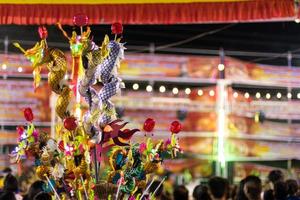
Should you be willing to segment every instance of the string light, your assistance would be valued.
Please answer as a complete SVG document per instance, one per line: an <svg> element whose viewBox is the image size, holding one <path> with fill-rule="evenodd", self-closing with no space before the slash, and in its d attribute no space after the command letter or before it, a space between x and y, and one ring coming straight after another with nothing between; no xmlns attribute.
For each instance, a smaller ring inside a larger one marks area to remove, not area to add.
<svg viewBox="0 0 300 200"><path fill-rule="evenodd" d="M199 89L197 93L198 93L198 96L202 96L203 94L203 90Z"/></svg>
<svg viewBox="0 0 300 200"><path fill-rule="evenodd" d="M279 91L276 96L277 96L278 100L279 99L283 96L282 95Z"/></svg>
<svg viewBox="0 0 300 200"><path fill-rule="evenodd" d="M297 96L298 99L300 99L300 93L298 93Z"/></svg>
<svg viewBox="0 0 300 200"><path fill-rule="evenodd" d="M225 65L221 63L219 64L218 65L218 69L219 71L223 71L225 69Z"/></svg>
<svg viewBox="0 0 300 200"><path fill-rule="evenodd" d="M290 99L292 98L292 94L290 93L291 92L287 93L287 98Z"/></svg>
<svg viewBox="0 0 300 200"><path fill-rule="evenodd" d="M191 89L190 88L186 88L185 91L185 92L188 96L191 92Z"/></svg>
<svg viewBox="0 0 300 200"><path fill-rule="evenodd" d="M2 64L2 69L5 70L7 69L7 65L5 64L6 63Z"/></svg>
<svg viewBox="0 0 300 200"><path fill-rule="evenodd" d="M178 87L177 89L176 87L172 89L172 93L176 95L177 94L179 93Z"/></svg>
<svg viewBox="0 0 300 200"><path fill-rule="evenodd" d="M255 96L256 96L257 99L261 98L261 95L258 91Z"/></svg>
<svg viewBox="0 0 300 200"><path fill-rule="evenodd" d="M18 67L17 71L18 69L18 72L22 73L21 72L23 71L22 67Z"/></svg>
<svg viewBox="0 0 300 200"><path fill-rule="evenodd" d="M148 92L152 92L153 89L151 85L147 85L146 90Z"/></svg>
<svg viewBox="0 0 300 200"><path fill-rule="evenodd" d="M160 86L159 91L159 92L164 93L166 91L166 87L165 86Z"/></svg>
<svg viewBox="0 0 300 200"><path fill-rule="evenodd" d="M247 91L244 95L244 96L247 100L250 96L248 92Z"/></svg>
<svg viewBox="0 0 300 200"><path fill-rule="evenodd" d="M270 99L271 97L270 93L267 93L266 95L266 99Z"/></svg>
<svg viewBox="0 0 300 200"><path fill-rule="evenodd" d="M215 94L214 90L210 90L209 93L210 96L214 96Z"/></svg>
<svg viewBox="0 0 300 200"><path fill-rule="evenodd" d="M238 93L236 92L234 92L233 95L234 98L237 98L238 97Z"/></svg>
<svg viewBox="0 0 300 200"><path fill-rule="evenodd" d="M133 90L138 90L139 89L139 85L140 84L134 83L132 87L133 87Z"/></svg>

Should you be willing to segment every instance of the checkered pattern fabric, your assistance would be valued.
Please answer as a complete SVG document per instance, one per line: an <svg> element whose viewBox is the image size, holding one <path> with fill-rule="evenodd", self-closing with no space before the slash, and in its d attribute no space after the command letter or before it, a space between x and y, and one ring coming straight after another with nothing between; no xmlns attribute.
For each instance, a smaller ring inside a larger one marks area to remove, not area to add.
<svg viewBox="0 0 300 200"><path fill-rule="evenodd" d="M101 80L103 84L104 84L108 83L110 78L111 78L113 68L115 67L116 61L118 57L120 49L120 45L116 42L115 41L111 41L108 45L108 47L110 50L109 56L103 60L103 61L97 69L96 73L96 77L100 77Z"/></svg>
<svg viewBox="0 0 300 200"><path fill-rule="evenodd" d="M110 99L111 97L115 95L117 91L118 81L117 79L113 78L114 79L110 82L104 85L104 86L99 93L100 102L101 100L104 103Z"/></svg>

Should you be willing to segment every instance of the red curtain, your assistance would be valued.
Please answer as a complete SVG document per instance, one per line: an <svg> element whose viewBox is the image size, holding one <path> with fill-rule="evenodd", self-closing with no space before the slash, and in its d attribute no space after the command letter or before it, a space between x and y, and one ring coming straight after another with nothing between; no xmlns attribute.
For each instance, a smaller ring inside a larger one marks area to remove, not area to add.
<svg viewBox="0 0 300 200"><path fill-rule="evenodd" d="M294 0L256 0L252 1L232 2L206 3L193 3L171 4L132 4L116 5L112 4L108 5L53 5L49 4L43 5L38 4L26 5L0 4L0 24L20 24L24 25L33 24L54 24L59 21L63 24L73 25L72 18L75 14L84 13L88 15L90 24L108 24L114 22L119 21L125 24L169 24L192 23L206 23L229 22L265 21L292 19L295 15Z"/></svg>

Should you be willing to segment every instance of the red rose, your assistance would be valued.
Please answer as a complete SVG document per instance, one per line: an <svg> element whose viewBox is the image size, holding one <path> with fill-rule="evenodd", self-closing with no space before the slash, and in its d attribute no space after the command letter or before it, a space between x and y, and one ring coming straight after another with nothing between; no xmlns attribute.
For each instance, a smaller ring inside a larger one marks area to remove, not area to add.
<svg viewBox="0 0 300 200"><path fill-rule="evenodd" d="M32 112L32 109L28 107L29 108L25 108L23 112L24 114L24 118L25 116L26 121L30 121L31 122L34 118L34 116Z"/></svg>
<svg viewBox="0 0 300 200"><path fill-rule="evenodd" d="M48 33L46 27L44 26L39 26L38 31L39 35L41 39L46 39L48 37Z"/></svg>
<svg viewBox="0 0 300 200"><path fill-rule="evenodd" d="M123 27L121 23L117 22L115 24L114 22L111 26L111 30L113 34L122 34L123 30Z"/></svg>
<svg viewBox="0 0 300 200"><path fill-rule="evenodd" d="M151 118L149 118L145 120L143 128L146 132L150 132L154 129L155 125L155 120Z"/></svg>
<svg viewBox="0 0 300 200"><path fill-rule="evenodd" d="M79 26L86 26L88 23L88 16L84 14L76 14L78 15L74 15L73 20L74 25Z"/></svg>
<svg viewBox="0 0 300 200"><path fill-rule="evenodd" d="M71 131L76 129L77 125L76 120L76 118L72 117L66 117L68 118L64 119L64 126L66 129Z"/></svg>
<svg viewBox="0 0 300 200"><path fill-rule="evenodd" d="M178 121L173 121L170 126L170 130L171 132L176 134L180 132L182 130L182 126L180 122Z"/></svg>

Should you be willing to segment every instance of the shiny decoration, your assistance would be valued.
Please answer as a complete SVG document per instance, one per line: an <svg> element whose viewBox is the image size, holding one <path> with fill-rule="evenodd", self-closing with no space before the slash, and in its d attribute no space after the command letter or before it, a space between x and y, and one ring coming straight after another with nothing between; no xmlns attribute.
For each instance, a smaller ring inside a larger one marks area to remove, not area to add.
<svg viewBox="0 0 300 200"><path fill-rule="evenodd" d="M146 132L150 132L153 131L153 130L155 126L155 120L151 118L147 118L144 123L143 128Z"/></svg>
<svg viewBox="0 0 300 200"><path fill-rule="evenodd" d="M64 126L66 129L71 131L76 129L77 125L76 118L74 117L68 117L64 119Z"/></svg>
<svg viewBox="0 0 300 200"><path fill-rule="evenodd" d="M45 39L40 40L42 41L36 43L36 44L32 49L24 50L17 42L13 44L22 51L28 60L32 61L35 88L38 87L41 79L40 73L42 65L46 64L48 69L49 69L48 82L53 92L59 95L56 105L56 112L61 119L68 116L67 106L68 106L70 98L70 90L67 85L62 84L62 82L66 73L67 69L66 63L66 59L63 52L57 49L48 48Z"/></svg>
<svg viewBox="0 0 300 200"><path fill-rule="evenodd" d="M180 122L178 121L173 121L170 126L170 130L171 132L176 134L180 132L182 130L182 126Z"/></svg>
<svg viewBox="0 0 300 200"><path fill-rule="evenodd" d="M48 32L45 26L39 26L38 31L39 35L41 39L47 39L48 35Z"/></svg>
<svg viewBox="0 0 300 200"><path fill-rule="evenodd" d="M112 33L118 35L118 34L122 34L123 32L123 25L121 23L117 22L115 23L114 23L111 25L111 29Z"/></svg>
<svg viewBox="0 0 300 200"><path fill-rule="evenodd" d="M79 91L80 95L85 98L85 99L89 105L89 110L84 116L84 126L87 133L94 136L92 140L95 142L100 143L100 141L108 141L106 140L102 140L103 136L102 129L116 118L116 114L114 106L110 100L110 98L120 91L120 88L122 88L121 79L117 77L117 70L123 57L124 48L122 44L116 41L109 41L108 35L107 37L106 35L102 44L101 49L92 42L91 41L89 52L85 55L88 60L87 65L85 68L85 73L81 81L80 80ZM103 86L98 92L91 86L98 80L102 82ZM114 141L118 143L119 142L117 137L114 137ZM122 142L118 144L124 144Z"/></svg>
<svg viewBox="0 0 300 200"><path fill-rule="evenodd" d="M49 172L49 171L48 167L47 167L43 165L39 166L36 168L36 173L39 178L43 180L46 180L46 177Z"/></svg>
<svg viewBox="0 0 300 200"><path fill-rule="evenodd" d="M130 148L126 147L119 146L115 146L110 152L109 161L110 171L108 177L108 181L114 184L118 184L119 180L123 180L119 187L122 192L127 194L131 194L135 191L145 189L146 183L145 184L147 175L155 172L162 167L161 166L162 161L170 156L172 157L175 156L176 158L176 153L180 150L177 139L176 139L174 134L172 134L170 141L167 146L163 144L167 143L162 140L156 143L149 138L146 143L137 143L130 145Z"/></svg>
<svg viewBox="0 0 300 200"><path fill-rule="evenodd" d="M40 80L40 73L42 66L46 65L49 71L48 82L52 91L58 95L55 107L55 111L60 120L55 126L55 139L45 132L38 132L32 122L34 117L30 108L24 109L24 117L29 122L26 128L18 127L18 145L10 155L16 162L26 159L34 159L37 176L46 182L44 190L57 199L95 199L103 195L102 191L106 191L108 199L116 194L120 196L126 194L132 199L139 199L141 194L135 195L135 192L144 190L150 174L159 171L163 160L169 158L175 158L180 149L175 133L166 141L154 142L150 139L141 143L132 143L131 138L139 129L126 129L127 122L117 119L114 105L111 101L111 97L118 93L123 86L117 72L121 61L124 57L124 45L117 40L111 41L107 35L99 48L89 37L91 32L89 27L78 36L74 30L71 37L58 25L69 42L73 60L73 78L71 88L64 79L67 70L66 59L62 51L48 47L46 42L47 34L45 27L38 28L41 39L32 49L24 50L19 44L15 44L33 64L34 86L38 87ZM79 93L88 103L88 109L83 118L75 117L69 108L73 90L77 100L80 99ZM99 161L108 160L109 171L107 180L104 184L100 184L99 173ZM75 15L74 24L78 26L83 26L87 24L87 19L85 15ZM155 122L152 118L148 118L144 124L143 129L148 132L154 131ZM122 24L116 24L111 27L114 33L118 34L122 33ZM102 159L104 149L109 151L109 159ZM173 124L172 132L179 132L179 125ZM101 82L101 88L94 84ZM105 190L97 190L102 187Z"/></svg>
<svg viewBox="0 0 300 200"><path fill-rule="evenodd" d="M34 116L31 108L25 108L23 112L24 114L25 119L30 122L34 119Z"/></svg>
<svg viewBox="0 0 300 200"><path fill-rule="evenodd" d="M88 16L84 14L77 14L73 16L73 21L74 25L79 26L86 26L88 23Z"/></svg>

